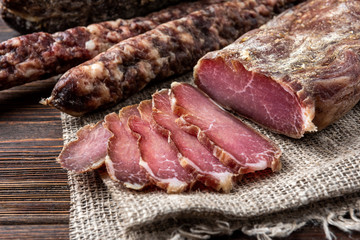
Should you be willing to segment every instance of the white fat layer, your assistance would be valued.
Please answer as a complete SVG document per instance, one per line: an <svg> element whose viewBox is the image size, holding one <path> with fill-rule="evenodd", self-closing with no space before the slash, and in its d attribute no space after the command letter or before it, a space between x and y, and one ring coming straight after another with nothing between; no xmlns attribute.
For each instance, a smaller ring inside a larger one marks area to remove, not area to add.
<svg viewBox="0 0 360 240"><path fill-rule="evenodd" d="M315 110L313 109L311 110L307 108L301 108L302 111L302 115L304 120L304 127L303 131L305 132L307 131L311 132L315 132L317 131L317 127L315 125L312 121L312 118L313 120L315 114Z"/></svg>
<svg viewBox="0 0 360 240"><path fill-rule="evenodd" d="M99 63L95 63L90 66L92 71L93 71L92 74L99 74L97 73L101 71L102 73L103 66L104 65Z"/></svg>
<svg viewBox="0 0 360 240"><path fill-rule="evenodd" d="M90 40L85 43L85 48L90 51L93 51L94 50L96 46L94 41L92 40Z"/></svg>
<svg viewBox="0 0 360 240"><path fill-rule="evenodd" d="M225 171L227 172L210 172L211 175L215 177L215 178L219 180L221 186L224 187L222 186L227 185L232 182L231 181L231 180L234 175L232 173Z"/></svg>
<svg viewBox="0 0 360 240"><path fill-rule="evenodd" d="M105 158L105 163L107 167L107 170L111 178L117 180L115 175L114 166L114 165L110 157L107 155ZM134 183L126 182L122 182L126 188L137 190L141 190L144 186L143 184Z"/></svg>
<svg viewBox="0 0 360 240"><path fill-rule="evenodd" d="M137 190L141 190L144 186L145 185L140 184L125 182L123 183L126 188Z"/></svg>
<svg viewBox="0 0 360 240"><path fill-rule="evenodd" d="M184 157L183 156L182 161L184 161L194 169L195 169L196 172L207 174L212 176L220 181L223 179L228 178L225 176L232 175L230 176L234 175L232 173L228 171L219 172L209 171L211 172L206 172L201 169L193 162L189 159Z"/></svg>
<svg viewBox="0 0 360 240"><path fill-rule="evenodd" d="M303 132L313 131L313 132L317 131L317 127L315 125L312 121L315 115L315 107L313 106L310 108L307 107L305 108L300 105L300 103L298 103L301 110L301 112L302 118L304 122L303 126L304 126L302 130L303 130ZM283 89L289 93L291 95L298 99L297 96L294 96L294 93L286 87L282 85L281 85Z"/></svg>
<svg viewBox="0 0 360 240"><path fill-rule="evenodd" d="M97 24L92 24L86 27L89 32L94 35L100 35L101 31L101 30Z"/></svg>
<svg viewBox="0 0 360 240"><path fill-rule="evenodd" d="M84 66L83 67L91 76L94 80L95 79L98 77L102 77L104 73L104 66L102 62L97 62L90 65Z"/></svg>
<svg viewBox="0 0 360 240"><path fill-rule="evenodd" d="M100 167L105 161L106 157L105 157L103 158L102 158L95 162L91 165L90 169L96 169Z"/></svg>
<svg viewBox="0 0 360 240"><path fill-rule="evenodd" d="M175 97L171 95L171 90L169 93L170 99L170 101L171 109L174 110L176 106L176 98ZM173 84L172 85L173 87ZM175 87L175 84L174 85Z"/></svg>
<svg viewBox="0 0 360 240"><path fill-rule="evenodd" d="M183 189L187 187L188 184L175 178L161 179L157 177L156 176L149 166L148 163L143 160L141 156L140 158L139 165L144 168L149 175L156 180L162 183L168 184L167 189L166 189L168 193L173 192L179 192Z"/></svg>
<svg viewBox="0 0 360 240"><path fill-rule="evenodd" d="M196 172L208 175L210 177L208 178L213 178L217 180L219 182L218 185L219 189L223 189L224 192L228 192L232 189L233 183L232 178L233 180L234 174L228 171L219 172L209 171L211 172L206 172L200 169L197 165L187 158L183 157L181 161L181 164L184 168L186 164L191 166Z"/></svg>
<svg viewBox="0 0 360 240"><path fill-rule="evenodd" d="M259 160L258 162L254 163L246 163L246 166L255 171L262 170L266 169L268 166L268 164L266 160Z"/></svg>
<svg viewBox="0 0 360 240"><path fill-rule="evenodd" d="M38 73L38 69L32 68L26 68L26 71L24 73L24 77L30 77L35 74Z"/></svg>
<svg viewBox="0 0 360 240"><path fill-rule="evenodd" d="M240 165L243 165L241 164L240 164L236 158L230 153L226 151L222 148L217 145L212 141L210 141L213 146L214 144L214 148L212 153L213 155L214 156L220 159L222 154L227 156L232 159L237 163ZM218 153L216 152L221 152L221 155L216 154Z"/></svg>
<svg viewBox="0 0 360 240"><path fill-rule="evenodd" d="M125 55L130 56L133 54L134 50L134 49L131 45L125 44L123 45L123 49L122 49Z"/></svg>
<svg viewBox="0 0 360 240"><path fill-rule="evenodd" d="M111 176L114 176L115 178L115 173L113 163L110 157L107 155L105 158L105 163L107 167L108 174Z"/></svg>
<svg viewBox="0 0 360 240"><path fill-rule="evenodd" d="M9 40L8 40L12 46L17 47L19 47L21 44L21 40L20 42L19 38L13 38Z"/></svg>
<svg viewBox="0 0 360 240"><path fill-rule="evenodd" d="M229 172L221 172L223 173L217 172L212 172L211 175L212 175L218 179L220 183L219 184L221 188L224 192L228 192L232 189L233 185L233 180L234 174L233 174Z"/></svg>

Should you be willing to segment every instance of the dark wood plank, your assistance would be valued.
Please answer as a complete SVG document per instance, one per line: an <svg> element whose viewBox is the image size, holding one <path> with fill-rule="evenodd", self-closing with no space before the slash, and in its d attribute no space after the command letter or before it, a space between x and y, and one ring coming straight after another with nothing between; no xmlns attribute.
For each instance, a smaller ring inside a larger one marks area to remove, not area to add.
<svg viewBox="0 0 360 240"><path fill-rule="evenodd" d="M45 224L43 225L37 225L15 226L0 226L0 239L8 240L17 239L44 239L48 240L57 239L68 239L68 224L55 224L53 225Z"/></svg>
<svg viewBox="0 0 360 240"><path fill-rule="evenodd" d="M55 160L63 146L60 113L56 110L39 104L40 99L49 95L56 79L35 82L0 92L0 239L69 239L69 189L67 183L67 175L65 170L61 169L59 165ZM296 240L305 239L325 239L321 226L308 225L292 234L288 239ZM7 27L0 18L0 42L19 34ZM331 228L339 240L360 239L360 233L354 233L350 235L335 228ZM223 236L215 239L257 239L253 237L248 237L236 231L232 237Z"/></svg>
<svg viewBox="0 0 360 240"><path fill-rule="evenodd" d="M0 17L0 41L3 41L8 39L19 35L19 33L8 27Z"/></svg>
<svg viewBox="0 0 360 240"><path fill-rule="evenodd" d="M59 165L55 160L61 150L63 145L60 113L56 110L39 104L40 99L49 95L57 79L48 80L35 82L0 92L0 239L69 239L69 188L67 184L67 175L65 170L61 169ZM18 34L6 27L1 19L0 24L0 41L5 40Z"/></svg>

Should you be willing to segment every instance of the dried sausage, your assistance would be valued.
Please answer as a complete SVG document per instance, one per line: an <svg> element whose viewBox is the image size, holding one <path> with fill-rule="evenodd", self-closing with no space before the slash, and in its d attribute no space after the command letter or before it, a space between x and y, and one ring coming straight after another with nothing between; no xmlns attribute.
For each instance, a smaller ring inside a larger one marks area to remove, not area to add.
<svg viewBox="0 0 360 240"><path fill-rule="evenodd" d="M0 90L23 84L32 81L43 79L63 73L72 67L92 58L98 54L106 50L115 44L123 40L140 34L150 30L162 23L183 17L192 12L214 3L222 2L224 0L206 0L197 2L180 4L149 15L145 17L140 17L126 20L122 19L93 24L86 27L75 27L62 32L58 32L53 34L42 32L34 33L13 38L0 43Z"/></svg>
<svg viewBox="0 0 360 240"><path fill-rule="evenodd" d="M231 43L242 34L267 22L278 12L298 1L290 0L250 0L242 1L234 0L228 2L211 5L205 9L194 12L183 18L165 23L148 32L123 41L89 61L71 69L63 75L53 90L52 95L41 103L53 106L64 112L75 116L79 116L96 109L114 104L140 90L148 83L154 79L160 79L176 74L180 74L192 69L198 59L206 53L210 51L219 49Z"/></svg>

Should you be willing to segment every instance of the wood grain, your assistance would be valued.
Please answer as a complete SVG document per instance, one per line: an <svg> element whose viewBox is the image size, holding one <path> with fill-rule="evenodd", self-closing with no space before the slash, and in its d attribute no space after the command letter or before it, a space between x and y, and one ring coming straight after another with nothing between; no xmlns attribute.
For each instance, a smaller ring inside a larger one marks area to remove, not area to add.
<svg viewBox="0 0 360 240"><path fill-rule="evenodd" d="M1 234L0 239L39 239L37 240L44 239L48 240L57 239L68 239L68 224L49 224L39 225L35 225L11 226L4 225L6 226L0 226L0 232ZM28 234L31 233L31 235Z"/></svg>
<svg viewBox="0 0 360 240"><path fill-rule="evenodd" d="M65 170L61 169L55 159L61 151L63 144L60 114L57 110L38 104L41 98L49 96L56 79L42 80L0 92L0 239L69 239L69 212L70 204L69 189L67 183L67 175ZM308 225L304 228L292 234L288 239L325 239L321 226ZM0 42L18 34L9 28L0 19ZM335 228L331 228L339 239L360 239L360 233L350 235ZM257 239L254 237L248 237L236 231L232 236L222 236L214 239Z"/></svg>
<svg viewBox="0 0 360 240"><path fill-rule="evenodd" d="M69 211L70 205L69 188L67 184L67 174L55 160L62 148L63 144L60 114L57 110L43 106L38 103L41 98L49 95L56 79L31 83L0 92L0 239L69 239ZM9 28L1 21L0 26L0 42L18 34Z"/></svg>

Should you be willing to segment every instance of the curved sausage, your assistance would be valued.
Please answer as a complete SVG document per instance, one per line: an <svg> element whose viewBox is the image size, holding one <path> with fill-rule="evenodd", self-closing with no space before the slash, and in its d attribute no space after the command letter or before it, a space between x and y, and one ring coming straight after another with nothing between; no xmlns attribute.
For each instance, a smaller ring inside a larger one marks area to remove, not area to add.
<svg viewBox="0 0 360 240"><path fill-rule="evenodd" d="M225 0L203 0L203 1L184 3L151 14L145 17L141 17L130 19L121 19L93 24L86 27L75 27L62 32L58 32L53 34L42 32L34 33L13 38L0 43L0 90L23 84L29 82L46 78L60 74L77 65L94 57L122 40L135 36L150 30L163 23L183 17L192 12L214 3L222 2Z"/></svg>
<svg viewBox="0 0 360 240"><path fill-rule="evenodd" d="M194 12L180 19L165 23L148 32L123 41L104 52L91 60L71 69L63 75L53 90L52 95L41 103L56 107L62 111L75 116L79 116L96 109L113 105L145 87L152 80L165 78L175 74L180 74L192 69L198 59L206 53L210 51L219 49L231 43L242 34L267 22L279 11L298 1L290 0L256 0L250 0L240 1L235 0L223 3L214 4L202 10Z"/></svg>

